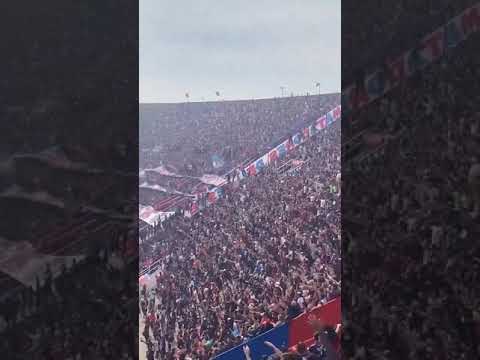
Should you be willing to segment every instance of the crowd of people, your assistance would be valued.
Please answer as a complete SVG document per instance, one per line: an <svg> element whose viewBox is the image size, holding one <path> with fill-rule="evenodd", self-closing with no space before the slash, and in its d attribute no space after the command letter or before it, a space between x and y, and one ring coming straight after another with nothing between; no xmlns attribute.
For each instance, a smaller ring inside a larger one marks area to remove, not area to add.
<svg viewBox="0 0 480 360"><path fill-rule="evenodd" d="M340 100L340 94L298 96L270 99L173 104L140 104L140 169L152 168L162 165L169 165L177 169L177 173L193 175L200 175L211 173L222 175L240 163L259 155L268 150L278 142L288 136L290 131L296 130L305 123L314 121L315 117L332 109Z"/></svg>
<svg viewBox="0 0 480 360"><path fill-rule="evenodd" d="M6 171L11 175L0 191L0 211L3 215L0 227L0 332L2 356L9 359L48 359L135 358L139 348L135 341L137 314L136 301L124 304L128 299L137 299L138 277L138 267L136 262L122 269L115 268L128 254L135 255L137 250L131 247L138 242L135 233L137 181L132 181L132 175L110 169L97 169L94 164L83 163L86 168L81 171L52 166L37 159L36 153L19 161L13 160ZM81 259L59 272L57 266L51 267L45 273L43 267L49 260L56 261L62 259ZM96 259L96 255L105 248L116 249L116 256L109 256L110 266ZM30 286L31 281L37 274L36 286ZM119 348L116 343L127 344Z"/></svg>
<svg viewBox="0 0 480 360"><path fill-rule="evenodd" d="M341 352L339 351L341 336L341 324L337 324L336 326L326 325L322 319L312 318L310 322L310 325L314 331L313 342L314 343L309 346L302 342L298 343L293 349L282 349L276 346L272 343L268 341L263 343L273 351L273 354L267 357L270 360L334 360L341 359ZM243 350L246 360L252 360L250 347L247 345L243 345Z"/></svg>
<svg viewBox="0 0 480 360"><path fill-rule="evenodd" d="M289 153L283 161L259 174L227 185L224 198L194 217L175 216L156 228L149 239L140 244L140 261L148 256L158 259L153 289L142 289L140 309L145 325L142 341L147 342L147 359L172 359L176 356L187 359L209 359L214 355L259 334L339 295L340 291L340 122L336 122L326 130ZM289 161L301 164L295 171L282 172L282 165Z"/></svg>
<svg viewBox="0 0 480 360"><path fill-rule="evenodd" d="M407 0L399 1L394 4L379 0L369 0L360 2L351 1L342 3L342 88L350 85L357 81L372 70L381 66L387 61L394 59L402 53L414 46L420 37L428 34L448 21L467 7L475 4L477 0L441 0L437 1L425 0Z"/></svg>
<svg viewBox="0 0 480 360"><path fill-rule="evenodd" d="M32 7L22 1L9 4L4 24L7 29L2 48L9 55L4 62L4 74L0 83L1 121L0 128L4 140L0 142L0 210L2 217L0 228L0 253L2 257L0 277L0 357L6 359L136 359L138 354L136 301L128 304L128 299L137 299L138 269L135 262L122 269L110 266L92 255L111 241L116 242L117 234L135 222L137 214L137 159L138 125L133 119L138 115L138 90L135 86L138 76L138 39L136 31L138 5L127 1L107 1L97 4L90 1L74 3L54 1L48 6ZM21 269L39 273L38 285L31 288L25 283L15 279L18 274L4 271L5 246L33 249L49 257L71 242L76 242L74 254L88 257L66 268L57 278L53 267L46 272L26 253L19 252ZM25 162L19 168L12 158L27 154L35 156L55 146L60 147L72 161L85 164L91 169L101 170L102 174L87 176L81 172L38 167L38 162ZM94 248L86 252L91 243Z"/></svg>
<svg viewBox="0 0 480 360"><path fill-rule="evenodd" d="M88 2L73 4L54 1L53 6L33 9L20 2L9 7L5 26L9 28L5 40L10 56L5 61L5 75L0 82L1 116L0 130L5 140L0 143L0 211L3 217L0 227L0 238L13 242L28 242L35 248L53 247L62 248L71 239L78 240L94 228L112 220L106 213L114 214L117 222L134 223L137 212L136 195L138 190L137 161L138 124L130 120L138 114L138 104L134 100L139 93L127 82L137 78L136 66L138 45L137 37L128 30L136 20L130 15L139 8L127 2L121 3L109 1L94 6ZM47 165L37 159L47 154L56 160L68 159L67 163L86 165L89 170L73 168L68 169ZM102 35L91 41L93 33ZM92 218L96 224L90 228ZM102 173L88 172L94 169Z"/></svg>
<svg viewBox="0 0 480 360"><path fill-rule="evenodd" d="M112 186L113 175L106 171L101 174L90 174L41 165L37 160L29 162L30 169L20 169L16 166L11 167L15 175L0 195L0 210L4 216L0 228L0 332L2 356L9 359L51 359L136 358L138 346L133 339L136 332L136 301L127 305L122 302L137 298L138 278L137 262L123 268L118 267L128 255L135 255L136 250L131 247L138 242L134 230L136 212L131 210L132 203L136 207L135 197L124 200L130 186L127 176L116 174L117 181ZM61 270L52 266L45 273L43 267L48 261L80 259ZM115 256L102 255L110 264L97 260L97 254L106 248L115 250ZM119 348L116 342L128 345ZM35 286L29 285L36 278ZM91 178L96 176L96 184Z"/></svg>
<svg viewBox="0 0 480 360"><path fill-rule="evenodd" d="M363 131L375 136L361 136L363 151L348 158L342 171L351 181L345 184L343 200L354 199L359 201L343 203L343 291L351 296L341 298L349 312L344 313L344 335L349 347L343 348L349 359L405 358L426 359L471 359L479 357L480 315L480 295L476 285L480 271L479 223L480 133L479 84L480 36L476 34L441 59L403 82L386 96L344 121L361 122Z"/></svg>
<svg viewBox="0 0 480 360"><path fill-rule="evenodd" d="M138 358L138 338L131 336L137 332L138 310L136 301L138 288L137 263L118 262L118 254L103 252L64 267L60 276L54 276L48 264L44 274L39 273L35 286L25 286L14 296L10 296L1 303L0 349L3 358L15 360L28 358L34 360L67 359L71 360L90 359L119 359L132 360Z"/></svg>
<svg viewBox="0 0 480 360"><path fill-rule="evenodd" d="M139 8L126 1L106 1L101 4L86 2L73 4L55 0L50 6L32 10L22 2L11 5L8 10L9 16L4 25L11 30L5 34L5 50L11 55L5 61L5 75L0 82L1 113L3 120L0 126L6 141L0 142L0 161L14 153L34 153L59 144L70 144L79 145L91 162L97 163L99 167L111 167L113 156L108 146L120 142L126 145L126 138L136 148L138 126L130 120L137 116L138 106L135 100L139 92L128 83L138 78L137 65L138 38L129 30L138 26L134 14ZM136 161L119 163L123 168L129 164L135 165Z"/></svg>

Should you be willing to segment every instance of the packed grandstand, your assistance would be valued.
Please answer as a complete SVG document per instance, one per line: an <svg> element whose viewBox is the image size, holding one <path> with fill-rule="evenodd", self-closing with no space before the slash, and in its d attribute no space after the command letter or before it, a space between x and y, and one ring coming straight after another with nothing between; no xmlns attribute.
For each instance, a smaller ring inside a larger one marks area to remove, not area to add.
<svg viewBox="0 0 480 360"><path fill-rule="evenodd" d="M479 293L475 284L478 280L479 266L478 222L480 201L479 192L479 93L479 53L480 5L465 9L461 7L473 1L447 2L455 12L440 28L431 28L410 45L413 50L404 54L372 76L366 76L356 89L349 88L341 102L344 120L342 150L345 165L342 170L345 177L356 181L343 184L344 198L357 201L343 203L342 219L343 241L343 291L351 296L344 296L342 305L349 310L343 314L343 336L351 345L343 348L346 358L357 359L409 358L414 359L478 359L479 315ZM370 86L383 76L383 85Z"/></svg>
<svg viewBox="0 0 480 360"><path fill-rule="evenodd" d="M478 35L471 34L479 29L478 9L453 23L458 35L440 58L410 79L399 79L399 86L370 105L366 105L355 124L349 124L348 106L343 100L344 119L341 126L351 139L342 150L342 155L358 165L351 166L360 184L379 183L395 174L397 180L366 192L365 201L349 205L346 221L354 223L359 231L354 235L345 232L343 244L343 286L346 279L352 279L351 265L362 264L365 274L357 274L356 284L377 282L376 291L360 285L351 298L342 299L345 307L353 311L344 313L344 338L354 346L343 349L346 357L355 359L395 358L403 355L406 359L478 358L474 344L478 344L478 295L475 285L480 272L478 260L478 217L475 221L480 201L475 185L478 184L478 83L470 79L478 78ZM186 212L189 215L197 209L182 204L190 204L212 185L199 180L204 176L196 161L184 170L191 171L187 179L201 188L196 192L189 185L179 189L173 180L170 185L172 191L150 194L169 201L155 210L156 199L148 199L141 202L153 216L146 217L140 251L145 261L140 265L143 275L157 262L162 249L151 245L163 236L179 257L158 263L166 269L161 274L185 276L185 271L204 281L206 274L220 275L207 286L207 293L198 291L196 296L189 291L189 284L178 284L174 277L167 286L176 289L187 286L187 300L199 297L218 307L227 315L222 328L217 317L206 309L204 319L168 299L155 305L160 313L174 307L175 323L181 325L168 332L163 343L157 340L165 333L163 321L149 320L154 325L141 340L148 342L148 358L155 358L157 351L170 360L176 354L192 357L191 352L200 349L202 356L221 353L232 358L247 358L243 348L231 347L272 326L275 327L249 341L251 359L260 359L272 330L287 345L303 343L303 338L289 338L293 333L304 331L308 312L282 324L282 319L287 319L309 307L328 293L322 288L320 294L308 291L309 266L317 266L310 240L289 235L295 241L279 246L294 268L305 266L306 284L283 272L278 259L271 259L262 243L257 244L258 254L241 253L242 241L251 243L252 235L280 231L274 225L266 229L263 222L276 224L271 217L279 210L273 206L284 200L295 220L285 223L297 235L299 224L305 222L306 235L314 230L307 199L284 198L278 193L295 177L307 183L305 193L312 194L312 184L306 175L317 174L311 159L323 159L315 149L315 145L328 143L327 137L335 137L335 125L291 152L273 170L266 170L261 175L228 185L224 197L213 206L200 210L203 213L190 219L178 216L171 219L183 232L194 226L196 239L204 239L206 233L215 235L215 242L206 245L216 247L222 255L221 268L212 268L212 254L205 254L205 242L200 242L197 256L201 264L190 269L180 259L187 260L183 246L189 237L175 245L175 229L161 222L156 212ZM108 253L87 259L71 260L55 279L50 269L38 284L25 285L2 270L0 282L3 289L19 288L14 298L1 298L0 350L4 359L137 359L138 342L128 336L136 331L137 305L123 302L125 298L135 298L138 280L136 269L115 266ZM381 1L359 1L364 15L361 17L358 8L351 9L357 19L368 18L368 22L343 21L342 37L350 36L350 43L342 42L345 63L342 73L351 72L352 77L342 76L347 85L368 66L374 68L397 54L384 53L393 41L398 44L398 53L414 46L417 38L433 31L476 1L401 1L394 17ZM33 226L46 225L34 217L45 212L59 213L63 223L63 213L45 201L45 192L15 188L2 176L2 197L15 206L6 206L9 221L22 221L14 233L7 227L1 229L2 250L12 247L11 237ZM240 284L242 290L251 286L249 300L243 297L233 298L238 292L229 285L241 279L230 276L238 262L245 273L252 274L253 284ZM203 156L208 174L223 177L229 155ZM336 210L337 182L331 183L333 192L321 187L320 214ZM328 275L336 275L335 258L319 257L327 264L321 280L334 293L338 277L329 280ZM459 279L448 283L446 292L421 281L427 272L442 279ZM293 289L304 288L308 292L297 294L296 304L281 301L288 281ZM223 219L223 213L250 219L245 229L232 229L235 225ZM162 173L186 174L173 154L173 160L161 168ZM423 156L426 165L420 169L408 165L412 153ZM224 232L235 231L242 235L236 245L224 250L221 244L233 244ZM25 118L24 109L12 107L4 115L7 119ZM82 161L98 163L100 149L93 150ZM421 18L416 7L426 4L433 16ZM383 275L373 271L376 261L384 269L388 260L391 271ZM322 236L336 238L336 230L330 221ZM110 65L122 53L105 58L105 72L112 71ZM434 176L441 167L452 175L445 181ZM403 293L414 300L399 307L389 306L398 303ZM112 301L125 309L122 313L109 313ZM447 194L448 207L439 206L438 194ZM331 306L332 301L312 311L325 318L329 316L320 309ZM24 150L30 154L51 146L51 143ZM258 202L274 205L257 215ZM265 280L280 277L280 289ZM155 165L145 158L141 168L153 169ZM432 95L437 90L444 102L434 103ZM140 313L151 314L146 302L140 305ZM41 211L20 212L35 203ZM418 150L427 144L433 149L427 154ZM158 287L155 274L140 281L153 280L154 287ZM372 171L381 168L390 169L390 175ZM115 238L108 229L99 238ZM227 334L224 341L216 341L218 332ZM78 214L72 211L65 218L75 220ZM131 275L129 281L121 284L116 280ZM278 102L297 101L299 98L277 99ZM265 311L248 316L251 308ZM372 207L371 204L383 200L383 207ZM255 151L242 160L249 164L248 157L255 159ZM320 250L337 251L333 244ZM100 323L96 314L101 313L107 317ZM395 151L397 140L405 152ZM247 195L251 191L260 197L253 199ZM69 234L68 228L57 230L61 234ZM369 41L374 34L378 48ZM69 202L69 208L76 210L75 201ZM199 340L194 344L184 341L193 338ZM51 36L69 36L50 31ZM388 38L389 34L399 34L395 40ZM47 77L57 82L54 72ZM422 143L414 141L424 133ZM403 254L400 262L393 254ZM78 224L89 224L88 217ZM76 287L71 286L70 279L75 279ZM401 286L408 280L411 288ZM32 84L28 75L23 82ZM438 223L438 214L446 220ZM263 288L258 285L264 275ZM395 163L395 169L384 164ZM299 325L302 329L286 328ZM100 98L106 94L91 94ZM387 238L383 234L397 233ZM381 252L385 257L373 256Z"/></svg>
<svg viewBox="0 0 480 360"><path fill-rule="evenodd" d="M4 74L1 86L0 198L0 358L5 359L137 359L139 338L135 337L138 305L125 300L137 297L138 278L136 261L128 262L137 252L136 219L129 214L137 215L137 124L130 119L137 117L137 90L128 80L137 78L138 41L130 30L138 26L137 18L132 16L138 9L138 4L121 0L89 4L85 2L69 3L54 1L48 6L32 7L20 2L10 4L4 24L11 31L5 32L10 51L4 63Z"/></svg>
<svg viewBox="0 0 480 360"><path fill-rule="evenodd" d="M245 356L241 344L252 342L263 335L278 348L285 350L304 341L313 341L313 332L302 313L320 313L335 326L340 322L339 298L341 285L340 272L340 94L330 94L272 99L208 103L193 103L157 105L147 104L141 111L141 134L145 134L145 140L141 138L142 170L145 179L140 188L140 204L156 213L175 213L170 216L145 218L144 229L140 234L141 292L140 310L144 325L141 336L148 359L166 359L173 358L208 359L215 356L231 359ZM249 348L257 357L264 351L273 353L273 349L261 344ZM215 184L204 180L217 178L222 179Z"/></svg>
<svg viewBox="0 0 480 360"><path fill-rule="evenodd" d="M137 238L136 221L129 215L136 212L136 192L126 198L132 183L136 185L136 172L126 173L120 169L106 168L94 160L101 152L78 152L74 145L50 147L43 151L11 155L3 169L7 175L0 190L0 210L2 217L0 232L0 349L6 359L42 359L106 358L128 356L134 360L139 345L130 334L136 333L137 305L124 299L136 298L138 285L137 266L135 259ZM107 332L112 335L107 338L101 338ZM120 349L114 343L125 344ZM111 302L117 303L117 312ZM105 315L101 320L97 314Z"/></svg>
<svg viewBox="0 0 480 360"><path fill-rule="evenodd" d="M446 284L449 291L435 289L420 281L435 267L464 280L475 281L479 269L466 267L479 254L472 242L478 232L478 143L477 84L467 80L478 76L478 47L479 9L470 2L446 2L428 4L428 16L416 20L425 24L417 31L399 32L400 51L385 54L372 51L371 73L368 66L350 67L352 86L345 86L342 99L344 143L341 153L350 176L358 180L343 190L356 199L355 188L368 189L360 202L349 204L343 220L357 231L343 234L343 276L350 281L354 276L351 265L359 264L367 270L352 284L352 299L344 299L343 305L349 309L343 320L345 341L354 341L343 354L348 358L361 359L397 356L431 359L477 356L474 337L478 335L478 296L460 280ZM185 206L179 207L181 215L163 223L153 223L141 238L142 280L153 285L158 297L144 292L141 310L146 318L143 335L149 359L168 358L178 354L184 358L248 359L252 350L256 359L275 353L267 343L274 338L282 351L295 350L291 353L298 357L303 350L305 339L295 337L297 319L305 318L311 309L338 295L340 283L334 259L317 254L340 254L340 248L325 248L325 239L341 239L334 229L335 202L340 181L311 164L326 161L325 145L339 129L337 123L313 136L259 173L249 171L263 153L248 154L245 161L226 164L232 153L217 154L225 167L216 172L212 152L207 151L200 161L213 176L228 175L220 193L216 191L218 184L203 184L201 189L212 196L193 191ZM393 23L377 25L385 30L405 26L416 8L414 3L402 2ZM379 187L367 187L393 175L375 172L375 168L390 169L396 180ZM316 223L314 211L309 213L308 196L312 196L323 222ZM391 307L402 295L401 290L415 297L400 307ZM311 232L318 232L321 246L318 250L306 239ZM310 188L311 178L328 180L330 187ZM199 179L204 175L194 162L185 168ZM373 1L368 12L381 16L384 9ZM452 177L445 182L437 176L447 166ZM321 293L309 292L311 280L318 283ZM353 41L365 36L365 30L350 33ZM377 266L390 269L396 274L377 274ZM413 154L424 160L415 167L410 160ZM262 150L267 153L277 145L274 140ZM271 241L275 244L274 251L283 256L271 257ZM448 313L439 311L441 304L450 304ZM452 253L460 250L469 248L468 255L462 250L452 262ZM185 295L171 298L162 296L168 292ZM293 140L296 134L289 129L284 136ZM441 331L443 322L457 325ZM166 162L162 170L175 171ZM285 261L292 271L282 272ZM377 283L374 292L365 284ZM383 198L384 206L372 206ZM399 288L407 280L411 288ZM468 256L471 261L461 262L461 256ZM174 333L166 329L177 323ZM303 356L315 358L315 354L307 352ZM387 232L399 235L385 238ZM296 277L302 268L304 278ZM297 197L297 191L308 198ZM284 194L288 188L292 198ZM311 276L320 272L320 279ZM450 194L446 200L440 194ZM370 327L355 326L370 323ZM375 256L380 251L385 257Z"/></svg>

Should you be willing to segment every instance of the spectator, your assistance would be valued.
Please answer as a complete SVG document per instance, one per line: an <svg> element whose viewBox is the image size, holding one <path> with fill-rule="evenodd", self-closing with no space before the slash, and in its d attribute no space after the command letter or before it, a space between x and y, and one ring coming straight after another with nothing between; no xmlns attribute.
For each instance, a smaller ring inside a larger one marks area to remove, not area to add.
<svg viewBox="0 0 480 360"><path fill-rule="evenodd" d="M471 79L477 76L480 61L479 34L473 34L446 57L419 72L378 101L370 104L356 115L355 121L362 125L360 131L380 137L382 141L367 141L353 131L350 135L358 150L344 152L347 175L356 181L343 184L344 199L358 198L358 189L362 189L362 200L355 203L344 203L343 221L350 224L347 228L356 228L355 232L345 232L343 238L343 279L356 279L352 288L352 310L345 313L345 335L357 350L344 349L348 358L363 359L393 357L432 359L475 358L479 356L475 329L478 323L474 314L479 305L479 294L473 285L480 270L478 260L480 249L476 240L479 232L478 223L478 139L476 132L479 84ZM360 267L365 271L352 273ZM371 324L361 327L357 324Z"/></svg>
<svg viewBox="0 0 480 360"><path fill-rule="evenodd" d="M225 186L225 196L212 206L203 210L201 215L189 218L177 216L168 219L168 226L157 228L152 236L140 244L141 259L149 258L157 261L156 284L152 288L155 295L151 302L158 321L145 321L145 327L151 329L145 341L157 359L167 357L170 350L186 357L205 359L272 328L339 295L340 287L340 207L338 181L340 170L340 125L337 121L328 128L291 152L275 166L267 168L261 174L243 179L240 184L230 183ZM150 301L143 295L143 302Z"/></svg>

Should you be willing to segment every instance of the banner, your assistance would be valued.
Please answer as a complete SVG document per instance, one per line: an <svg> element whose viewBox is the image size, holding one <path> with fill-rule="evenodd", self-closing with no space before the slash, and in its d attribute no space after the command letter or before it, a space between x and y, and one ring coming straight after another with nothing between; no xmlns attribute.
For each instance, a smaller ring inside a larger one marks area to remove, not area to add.
<svg viewBox="0 0 480 360"><path fill-rule="evenodd" d="M269 331L247 342L250 349L252 359L262 359L263 356L267 356L273 354L272 349L264 344L265 341L270 342L278 348L283 349L288 348L289 328L289 324L284 324ZM243 350L244 343L223 353L214 358L217 360L245 360L245 356Z"/></svg>
<svg viewBox="0 0 480 360"><path fill-rule="evenodd" d="M327 128L341 117L341 105L338 105L333 109L296 133L292 136L281 143L256 160L250 163L238 172L237 182L248 176L256 176L268 166L272 164L277 160L283 158L286 154L305 142L305 141L318 134L320 130ZM226 184L221 185L216 187L207 192L207 202L206 206L213 204L219 200L224 195L223 186ZM203 207L197 202L192 203L190 211L185 214L188 216L192 216L197 213Z"/></svg>
<svg viewBox="0 0 480 360"><path fill-rule="evenodd" d="M141 189L143 188L145 189L156 190L158 191L167 193L167 189L157 184L151 185L147 182L143 182L143 183L139 185L140 190Z"/></svg>
<svg viewBox="0 0 480 360"><path fill-rule="evenodd" d="M313 340L314 332L309 323L309 319L312 315L321 319L327 324L333 327L342 322L341 319L341 298L337 297L324 305L318 307L307 313L302 314L290 322L289 343L289 347L294 346L300 342L305 342L308 346Z"/></svg>
<svg viewBox="0 0 480 360"><path fill-rule="evenodd" d="M209 204L213 204L214 203L223 196L224 190L222 187L217 187L207 193L207 200Z"/></svg>
<svg viewBox="0 0 480 360"><path fill-rule="evenodd" d="M245 169L248 175L252 176L256 175L260 172L267 166L277 159L281 159L289 152L305 142L307 140L315 135L320 131L332 124L341 117L341 105L339 105L333 109L293 135L255 161L248 165ZM318 131L314 133L313 128Z"/></svg>
<svg viewBox="0 0 480 360"><path fill-rule="evenodd" d="M180 177L182 176L170 171L164 166L158 166L160 167L150 169L146 169L142 170L141 174L143 173L144 175L148 173L146 172L152 172L156 173L160 175L171 177Z"/></svg>
<svg viewBox="0 0 480 360"><path fill-rule="evenodd" d="M282 351L297 345L301 341L309 345L313 340L313 330L309 323L309 318L313 315L317 318L321 318L327 325L335 326L341 322L341 298L337 297L324 305L319 306L307 313L301 315L287 323L273 329L227 351L215 357L214 360L245 360L245 356L243 352L243 347L246 343L250 349L252 359L262 359L263 356L268 356L274 353L272 349L266 346L263 342L269 341Z"/></svg>
<svg viewBox="0 0 480 360"><path fill-rule="evenodd" d="M216 169L218 169L224 166L225 162L223 158L219 155L215 154L211 157L212 166Z"/></svg>
<svg viewBox="0 0 480 360"><path fill-rule="evenodd" d="M276 160L284 158L286 154L294 149L301 144L341 118L341 106L340 104L326 114L317 119L312 123L302 129L291 137L288 138L256 160L247 164L244 168L238 168L236 182L237 182L248 176L255 176L265 169L269 165L274 163ZM220 198L224 196L224 189L225 183L197 196L197 199L191 202L183 215L191 217L200 212L204 207L209 206L217 202ZM154 271L153 266L148 271ZM316 131L311 130L315 127ZM308 136L304 135L308 133Z"/></svg>
<svg viewBox="0 0 480 360"><path fill-rule="evenodd" d="M164 212L155 210L155 208L151 206L144 206L140 205L139 212L139 218L143 221L147 223L152 226L155 226L158 222L162 222L164 221L171 216L175 214L175 212Z"/></svg>
<svg viewBox="0 0 480 360"><path fill-rule="evenodd" d="M31 243L24 241L11 241L0 237L0 247L2 250L0 253L0 270L19 282L26 286L31 286L35 287L37 277L41 277L39 274L39 269L42 269L40 274L42 274L48 263L52 272L53 278L62 273L62 266L69 267L74 261L79 261L84 258L84 254L70 255L58 255L54 253L45 253L33 247ZM58 250L59 254L61 250L68 250L66 248ZM70 244L72 247L76 244Z"/></svg>
<svg viewBox="0 0 480 360"><path fill-rule="evenodd" d="M202 183L210 185L219 186L223 185L226 181L224 177L221 177L217 175L206 174L199 178L199 179Z"/></svg>
<svg viewBox="0 0 480 360"><path fill-rule="evenodd" d="M62 209L66 207L65 200L54 196L49 193L45 191L28 192L16 185L13 185L0 193L0 199L13 199L11 198L29 200L27 201L38 203L57 208Z"/></svg>

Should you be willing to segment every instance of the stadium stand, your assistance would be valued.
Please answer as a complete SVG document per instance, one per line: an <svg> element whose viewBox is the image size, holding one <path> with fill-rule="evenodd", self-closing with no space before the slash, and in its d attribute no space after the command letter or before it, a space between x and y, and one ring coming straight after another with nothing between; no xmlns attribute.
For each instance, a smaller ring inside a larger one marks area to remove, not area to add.
<svg viewBox="0 0 480 360"><path fill-rule="evenodd" d="M324 116L310 116L310 124L275 140L273 149L264 148L254 155L261 157L246 166L240 176L224 185L209 190L206 200L207 206L200 206L200 216L174 216L156 227L150 237L140 243L140 257L146 271L141 281L150 282L151 290L143 289L141 307L145 325L143 336L147 346L147 358L196 358L207 359L249 339L271 330L273 335L278 331L286 335L288 325L295 317L338 296L340 289L339 273L340 269L340 212L339 186L340 158L340 125L338 108Z"/></svg>
<svg viewBox="0 0 480 360"><path fill-rule="evenodd" d="M349 128L351 140L344 152L348 165L343 174L356 180L343 189L348 200L355 192L354 186L365 190L362 201L344 204L343 220L355 225L357 232L343 234L343 280L355 278L351 299L346 299L350 312L345 315L344 336L353 341L353 346L344 350L347 358L364 359L393 357L431 359L477 358L480 350L478 346L479 326L479 295L474 284L478 280L479 266L477 259L480 252L478 244L479 188L479 85L477 79L479 75L479 44L480 8L478 4L462 12L435 33L443 34L438 41L439 52L434 56L422 47L417 47L426 61L398 81L385 96L372 96L377 100L363 106L354 116L345 118L356 122ZM359 265L363 271L352 273ZM378 268L388 270L380 274ZM376 284L373 289L365 284Z"/></svg>
<svg viewBox="0 0 480 360"><path fill-rule="evenodd" d="M373 70L394 59L406 50L414 46L420 37L433 31L444 24L456 15L468 7L475 4L477 0L442 0L438 1L422 0L405 0L394 3L396 5L379 0L368 0L361 3L351 1L342 4L342 90L365 74L369 74Z"/></svg>
<svg viewBox="0 0 480 360"><path fill-rule="evenodd" d="M177 169L179 173L201 175L207 173L215 173L222 175L241 163L268 150L278 142L303 125L314 120L316 115L325 113L339 103L339 94L297 96L284 98L253 100L172 104L141 104L140 129L141 149L140 168L151 168L161 165L169 165Z"/></svg>
<svg viewBox="0 0 480 360"><path fill-rule="evenodd" d="M123 295L136 298L137 276L124 284L111 284L120 278L137 273L136 265L116 270L106 265L105 261L118 265L129 247L137 244L137 235L126 236L137 219L126 220L127 214L137 214L137 168L128 174L127 165L137 163L138 152L129 150L136 143L137 132L132 118L137 112L136 94L128 80L136 78L138 41L131 31L138 23L134 15L139 5L124 0L114 1L70 3L54 0L47 6L31 7L31 3L21 0L8 6L8 15L3 23L8 28L1 50L10 54L4 61L4 75L0 83L1 117L0 130L5 140L0 142L0 211L2 215L0 235L0 350L2 359L75 359L138 358L138 345L126 330L136 323L135 311L128 313L131 307L122 300ZM114 301L125 309L125 318L111 312ZM109 249L106 256L102 250L102 261L98 260L99 247ZM108 315L104 322L97 322L98 313ZM114 343L126 344L124 349L117 347ZM102 172L93 176L88 169ZM45 263L51 263L51 267L45 272Z"/></svg>

